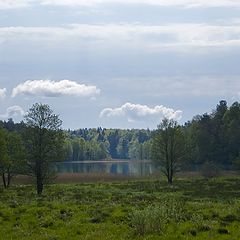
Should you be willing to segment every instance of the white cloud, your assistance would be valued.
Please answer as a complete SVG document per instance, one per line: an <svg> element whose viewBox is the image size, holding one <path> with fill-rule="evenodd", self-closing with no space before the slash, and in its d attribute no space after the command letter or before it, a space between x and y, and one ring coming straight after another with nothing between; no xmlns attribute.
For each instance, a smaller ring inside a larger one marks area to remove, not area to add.
<svg viewBox="0 0 240 240"><path fill-rule="evenodd" d="M0 114L0 118L6 119L11 118L13 118L19 116L23 116L25 113L23 109L19 106L12 106L8 108L7 107L6 113L2 114Z"/></svg>
<svg viewBox="0 0 240 240"><path fill-rule="evenodd" d="M158 120L164 118L164 117L169 119L180 120L182 117L183 112L180 110L176 110L176 111L170 108L165 107L161 105L160 106L156 106L152 108L147 106L147 105L134 104L130 103L125 103L125 104L117 108L106 108L101 111L100 116L101 118L105 117L109 118L110 117L125 117L127 118L129 122L141 121L145 121L147 119L154 119Z"/></svg>
<svg viewBox="0 0 240 240"><path fill-rule="evenodd" d="M76 82L68 80L55 81L47 80L29 80L23 83L22 83L15 87L12 91L12 97L14 97L20 94L29 95L34 95L50 97L58 97L64 95L70 95L88 97L94 97L100 93L100 89L99 89L95 86L89 86L84 84L80 84Z"/></svg>
<svg viewBox="0 0 240 240"><path fill-rule="evenodd" d="M86 49L101 49L112 48L147 49L151 51L166 49L164 50L188 49L188 47L198 49L194 47L207 47L208 49L214 47L233 47L240 46L240 25L218 25L196 24L179 24L157 25L123 24L92 25L88 24L74 24L74 25L63 27L4 27L0 28L0 42L5 43L11 43L34 44L63 49L66 48L80 49L78 48Z"/></svg>
<svg viewBox="0 0 240 240"><path fill-rule="evenodd" d="M0 99L4 99L6 96L6 90L7 92L6 88L1 89L0 87Z"/></svg>

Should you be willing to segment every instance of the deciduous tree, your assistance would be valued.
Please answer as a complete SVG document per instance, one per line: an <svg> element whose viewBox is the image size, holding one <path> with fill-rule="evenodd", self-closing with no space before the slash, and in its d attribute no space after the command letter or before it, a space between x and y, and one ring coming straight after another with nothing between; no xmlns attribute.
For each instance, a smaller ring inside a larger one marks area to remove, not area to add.
<svg viewBox="0 0 240 240"><path fill-rule="evenodd" d="M152 147L152 158L155 163L160 166L161 169L165 176L167 177L168 183L172 183L174 175L178 169L182 160L184 156L184 143L183 134L181 128L176 121L165 119L162 120L162 121L154 135Z"/></svg>
<svg viewBox="0 0 240 240"><path fill-rule="evenodd" d="M37 193L41 194L43 190L44 184L50 180L53 175L53 169L51 165L53 162L61 160L64 156L63 152L64 140L64 135L61 129L62 122L59 118L59 116L54 114L52 109L48 105L36 103L29 110L25 117L26 126L27 126L26 138L28 150L28 160L29 174L36 178L36 183Z"/></svg>
<svg viewBox="0 0 240 240"><path fill-rule="evenodd" d="M15 132L9 132L2 130L1 129L0 138L0 152L1 157L0 162L0 169L2 177L3 184L5 188L9 187L13 176L17 175L18 174L23 173L26 161L25 154L25 150L23 142L21 136Z"/></svg>

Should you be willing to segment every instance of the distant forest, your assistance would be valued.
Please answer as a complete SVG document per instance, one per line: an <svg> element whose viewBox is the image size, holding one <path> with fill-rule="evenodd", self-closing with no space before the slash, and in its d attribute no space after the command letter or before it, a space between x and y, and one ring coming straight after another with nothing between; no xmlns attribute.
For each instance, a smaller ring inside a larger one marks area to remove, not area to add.
<svg viewBox="0 0 240 240"><path fill-rule="evenodd" d="M222 100L211 113L206 113L196 116L190 121L181 126L182 130L184 134L182 139L185 152L184 167L190 169L208 162L218 165L222 167L231 169L234 164L240 162L240 103L235 102L229 107L226 101ZM93 160L112 159L151 160L151 152L152 140L156 130L142 129L107 129L99 127L90 129L66 130L64 132L66 136L65 145L65 161L74 161ZM0 121L0 126L10 132L16 132L21 135L24 131L25 125L23 122L15 124L11 118L7 121Z"/></svg>

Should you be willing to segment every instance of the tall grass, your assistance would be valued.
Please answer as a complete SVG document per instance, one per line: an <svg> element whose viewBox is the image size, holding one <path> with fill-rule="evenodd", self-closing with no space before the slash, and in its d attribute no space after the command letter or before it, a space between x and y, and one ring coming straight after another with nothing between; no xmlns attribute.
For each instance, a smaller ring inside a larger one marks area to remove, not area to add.
<svg viewBox="0 0 240 240"><path fill-rule="evenodd" d="M143 236L147 234L152 234L156 233L159 234L163 234L168 224L173 223L177 224L185 220L189 217L183 201L179 199L170 198L159 202L157 205L150 206L142 210L135 210L131 215L131 225L133 228L136 235L141 235Z"/></svg>

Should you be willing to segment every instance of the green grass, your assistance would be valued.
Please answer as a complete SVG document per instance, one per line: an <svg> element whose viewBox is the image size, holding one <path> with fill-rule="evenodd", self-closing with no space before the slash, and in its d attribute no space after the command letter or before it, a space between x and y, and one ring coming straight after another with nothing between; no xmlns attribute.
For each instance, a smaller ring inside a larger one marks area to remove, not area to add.
<svg viewBox="0 0 240 240"><path fill-rule="evenodd" d="M153 180L134 181L126 182L75 184L46 186L43 195L39 198L35 193L35 189L31 186L13 186L7 190L0 189L0 239L52 240L69 239L109 240L120 239L144 239L148 240L161 239L197 239L236 240L240 239L240 178L218 178L209 180L201 179L178 179L171 186L163 181Z"/></svg>

